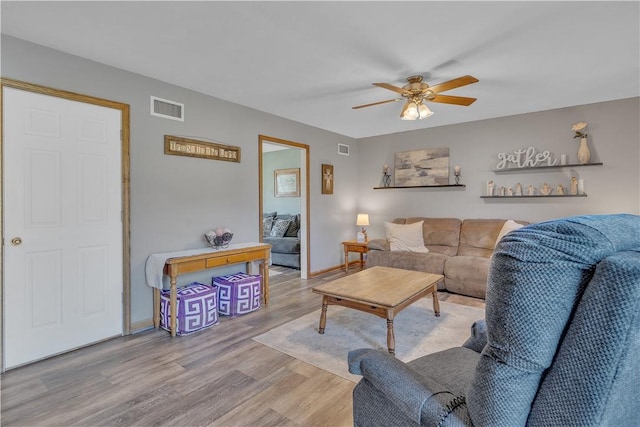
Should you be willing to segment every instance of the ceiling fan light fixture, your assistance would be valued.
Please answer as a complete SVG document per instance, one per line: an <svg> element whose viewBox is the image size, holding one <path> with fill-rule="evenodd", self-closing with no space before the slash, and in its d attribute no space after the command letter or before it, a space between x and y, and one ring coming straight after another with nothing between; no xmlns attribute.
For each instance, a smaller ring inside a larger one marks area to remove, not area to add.
<svg viewBox="0 0 640 427"><path fill-rule="evenodd" d="M414 100L409 100L404 106L400 116L402 120L413 120L424 119L434 114L421 100L416 101Z"/></svg>
<svg viewBox="0 0 640 427"><path fill-rule="evenodd" d="M393 91L402 96L402 98L391 99L352 107L352 109L357 109L399 101L406 100L401 111L400 118L403 120L416 120L428 118L434 114L425 104L425 102L434 102L464 106L468 106L475 102L477 98L443 95L440 93L453 89L478 82L479 80L470 75L465 75L439 84L431 85L423 82L422 76L411 76L406 79L408 83L401 87L386 83L373 83L374 86Z"/></svg>
<svg viewBox="0 0 640 427"><path fill-rule="evenodd" d="M420 103L419 108L418 106L419 118L422 119L427 118L433 115L433 111L428 108L424 103Z"/></svg>
<svg viewBox="0 0 640 427"><path fill-rule="evenodd" d="M402 120L415 120L419 118L419 110L417 105L414 101L410 100L405 103L402 111L400 116Z"/></svg>

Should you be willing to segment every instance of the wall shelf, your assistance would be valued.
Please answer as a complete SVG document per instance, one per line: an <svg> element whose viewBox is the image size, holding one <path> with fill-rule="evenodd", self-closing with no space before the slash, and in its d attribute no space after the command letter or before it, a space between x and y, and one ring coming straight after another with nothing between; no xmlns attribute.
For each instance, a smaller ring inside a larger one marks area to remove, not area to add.
<svg viewBox="0 0 640 427"><path fill-rule="evenodd" d="M530 196L532 195L510 196L480 196L481 198L488 199L511 199L534 198L556 198L579 197L587 197L587 195L583 193L584 194L570 195L536 195Z"/></svg>
<svg viewBox="0 0 640 427"><path fill-rule="evenodd" d="M447 184L445 185L436 185L414 186L401 186L379 187L375 187L372 189L376 190L383 189L381 190L400 189L404 189L427 188L464 188L467 186L463 184Z"/></svg>
<svg viewBox="0 0 640 427"><path fill-rule="evenodd" d="M558 169L591 166L602 166L603 162L594 162L596 163L578 164L571 164L547 166L541 166L517 168L513 167L504 169L496 169L492 170L495 174L508 173L529 172L548 171L551 169ZM561 194L563 195L553 194L545 195L539 194L535 195L505 196L498 196L494 195L490 196L479 196L484 199L509 199L532 198L551 198L574 197L588 197L583 193L581 194Z"/></svg>
<svg viewBox="0 0 640 427"><path fill-rule="evenodd" d="M556 169L591 166L601 166L604 164L601 162L597 162L598 163L576 164L557 165L549 166L540 166L530 167L514 168L514 167L502 169L494 169L493 172L496 173L507 173L527 171Z"/></svg>

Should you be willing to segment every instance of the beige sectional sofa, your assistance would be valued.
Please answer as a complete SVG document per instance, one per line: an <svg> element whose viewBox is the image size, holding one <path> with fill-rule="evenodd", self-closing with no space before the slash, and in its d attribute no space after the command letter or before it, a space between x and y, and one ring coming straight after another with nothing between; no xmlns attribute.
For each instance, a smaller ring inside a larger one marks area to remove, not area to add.
<svg viewBox="0 0 640 427"><path fill-rule="evenodd" d="M404 251L391 251L388 239L376 239L369 241L369 251L367 257L367 268L378 265L426 272L445 275L444 279L438 285L438 290L446 290L450 292L480 298L485 298L487 278L491 256L495 247L497 239L507 220L501 219L471 219L413 217L409 218L397 218L392 221L396 224L412 224L424 220L423 229L424 245L429 249L428 253ZM515 221L519 224L526 225L525 221Z"/></svg>

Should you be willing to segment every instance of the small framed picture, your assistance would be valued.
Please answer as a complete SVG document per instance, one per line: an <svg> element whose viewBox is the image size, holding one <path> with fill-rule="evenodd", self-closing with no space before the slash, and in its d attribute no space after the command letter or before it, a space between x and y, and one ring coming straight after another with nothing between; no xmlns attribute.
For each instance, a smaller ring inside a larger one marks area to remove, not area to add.
<svg viewBox="0 0 640 427"><path fill-rule="evenodd" d="M291 169L279 169L274 171L274 187L275 197L300 197L300 192L299 182L300 178L300 168L293 168Z"/></svg>
<svg viewBox="0 0 640 427"><path fill-rule="evenodd" d="M333 194L334 180L333 165L322 164L322 189L321 194Z"/></svg>

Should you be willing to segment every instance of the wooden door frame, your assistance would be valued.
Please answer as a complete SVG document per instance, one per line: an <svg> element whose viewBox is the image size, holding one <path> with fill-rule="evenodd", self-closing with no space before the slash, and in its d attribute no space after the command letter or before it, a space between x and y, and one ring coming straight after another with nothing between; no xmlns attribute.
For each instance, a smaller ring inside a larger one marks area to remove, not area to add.
<svg viewBox="0 0 640 427"><path fill-rule="evenodd" d="M4 151L3 114L4 88L12 88L85 103L120 110L121 114L121 169L122 223L122 238L123 296L122 300L123 310L123 335L129 335L131 331L130 254L130 157L129 153L130 139L130 105L104 99L56 89L6 78L0 78L0 177L4 178L3 161L2 155ZM4 371L4 315L3 309L4 281L4 251L5 233L3 220L4 216L4 200L3 187L0 185L0 232L3 243L0 247L0 342L0 361Z"/></svg>
<svg viewBox="0 0 640 427"><path fill-rule="evenodd" d="M263 242L263 224L262 220L263 210L263 143L269 143L269 142L303 150L305 153L305 201L304 199L306 214L304 220L305 221L306 259L306 277L309 278L310 272L311 257L310 252L310 185L309 181L310 175L309 171L310 165L310 149L309 145L299 143L269 136L260 134L258 140L258 165L259 187L259 213L258 217L260 242Z"/></svg>

